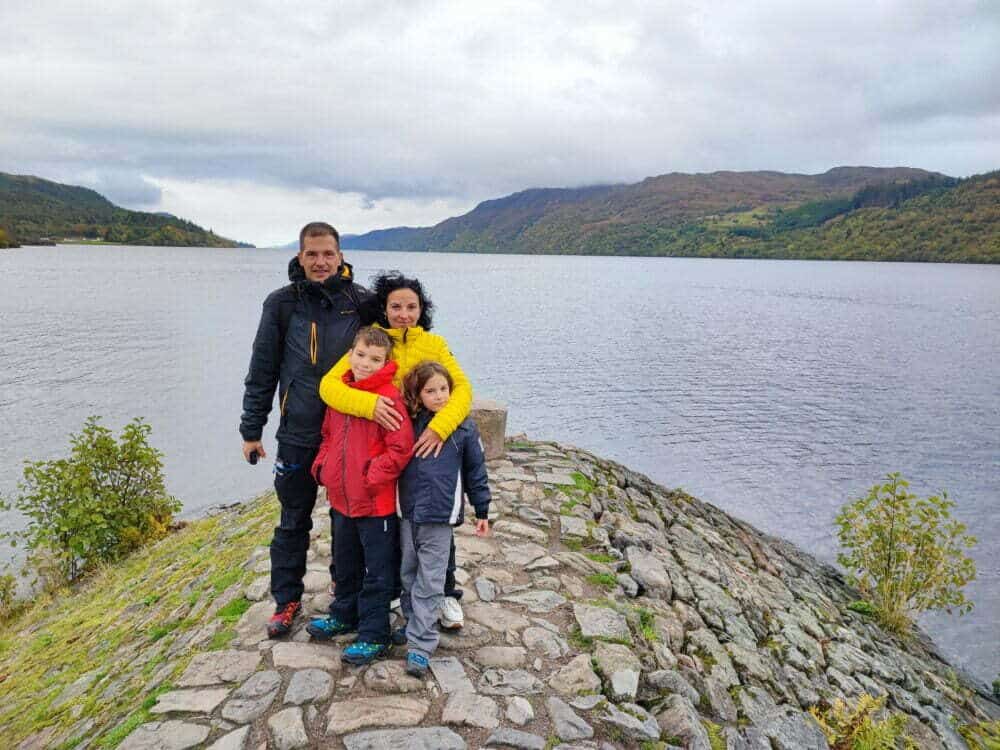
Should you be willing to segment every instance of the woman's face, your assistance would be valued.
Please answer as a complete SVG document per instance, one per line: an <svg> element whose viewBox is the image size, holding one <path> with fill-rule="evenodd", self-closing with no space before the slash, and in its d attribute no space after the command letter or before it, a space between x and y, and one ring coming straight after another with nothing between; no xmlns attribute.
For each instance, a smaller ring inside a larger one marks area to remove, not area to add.
<svg viewBox="0 0 1000 750"><path fill-rule="evenodd" d="M419 299L416 293L407 287L391 292L387 297L385 313L390 328L405 329L417 324L421 314L421 309Z"/></svg>

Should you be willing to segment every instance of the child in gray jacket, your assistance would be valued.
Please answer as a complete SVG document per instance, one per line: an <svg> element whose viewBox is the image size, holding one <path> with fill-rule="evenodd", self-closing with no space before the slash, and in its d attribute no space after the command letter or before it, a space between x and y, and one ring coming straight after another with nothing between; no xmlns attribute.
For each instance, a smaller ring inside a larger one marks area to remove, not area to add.
<svg viewBox="0 0 1000 750"><path fill-rule="evenodd" d="M491 500L483 451L478 430L474 422L468 417L443 444L440 453L422 458L414 456L400 477L398 486L401 521L400 536L402 557L401 572L402 593L400 599L403 614L407 621L405 632L408 651L406 672L421 678L427 674L429 658L437 647L439 639L436 623L444 597L445 578L453 536L453 526L464 522L463 494L467 495L476 513L476 536L487 536L489 532L488 509ZM411 369L404 379L404 396L414 420L414 427L418 435L434 415L447 404L451 394L452 380L446 368L437 362L423 361Z"/></svg>

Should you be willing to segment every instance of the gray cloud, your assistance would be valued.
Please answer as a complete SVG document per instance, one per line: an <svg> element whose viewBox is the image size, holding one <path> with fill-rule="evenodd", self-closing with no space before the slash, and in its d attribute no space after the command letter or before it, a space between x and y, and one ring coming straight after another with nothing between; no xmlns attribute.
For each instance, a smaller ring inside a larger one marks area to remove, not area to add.
<svg viewBox="0 0 1000 750"><path fill-rule="evenodd" d="M157 198L149 180L237 180L288 190L318 189L361 195L374 202L392 199L470 201L533 186L628 181L670 171L762 168L813 173L838 164L908 164L963 175L1000 167L996 125L1000 115L1000 5L970 1L813 4L786 2L744 4L581 2L482 4L426 0L419 3L303 3L286 12L263 1L204 5L192 0L135 4L114 0L99 5L44 1L0 7L0 26L11 31L0 54L6 115L0 122L0 157L7 170L81 179L97 173L123 202L145 206Z"/></svg>

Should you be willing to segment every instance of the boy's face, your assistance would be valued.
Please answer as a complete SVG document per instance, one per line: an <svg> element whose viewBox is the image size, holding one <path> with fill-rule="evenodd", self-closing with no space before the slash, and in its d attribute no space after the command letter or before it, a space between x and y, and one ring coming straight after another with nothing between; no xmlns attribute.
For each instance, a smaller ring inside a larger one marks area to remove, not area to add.
<svg viewBox="0 0 1000 750"><path fill-rule="evenodd" d="M350 351L349 362L355 381L360 381L372 375L382 368L387 363L387 352L385 348L367 344L363 340L358 340Z"/></svg>

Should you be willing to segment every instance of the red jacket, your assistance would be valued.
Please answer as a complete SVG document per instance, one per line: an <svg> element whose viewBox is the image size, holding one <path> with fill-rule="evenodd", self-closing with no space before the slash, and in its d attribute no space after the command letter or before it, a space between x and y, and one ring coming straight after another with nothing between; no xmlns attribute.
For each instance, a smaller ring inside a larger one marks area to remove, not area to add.
<svg viewBox="0 0 1000 750"><path fill-rule="evenodd" d="M348 517L373 517L390 515L396 513L396 480L409 461L414 441L411 423L400 394L392 382L398 364L391 360L380 371L356 383L350 370L345 373L343 381L351 387L385 396L393 400L395 408L402 418L402 426L397 430L389 432L373 421L344 414L328 408L322 426L322 441L312 468L313 477L326 488L330 506Z"/></svg>

